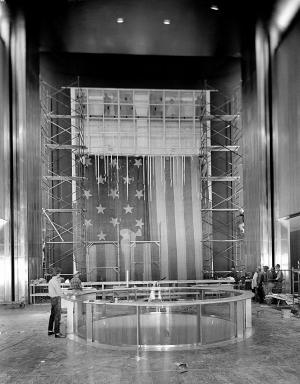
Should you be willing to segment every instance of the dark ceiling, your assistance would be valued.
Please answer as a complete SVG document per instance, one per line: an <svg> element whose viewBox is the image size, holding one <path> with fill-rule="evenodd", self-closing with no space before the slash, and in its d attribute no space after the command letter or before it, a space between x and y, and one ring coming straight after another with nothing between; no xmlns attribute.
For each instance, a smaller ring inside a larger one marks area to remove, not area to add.
<svg viewBox="0 0 300 384"><path fill-rule="evenodd" d="M241 35L240 20L238 14L242 12L243 1L231 0L107 0L59 0L56 7L55 0L45 5L43 1L39 7L41 32L40 37L40 48L42 52L56 51L78 53L123 54L145 55L198 56L206 57L217 56L240 57L240 39ZM163 25L163 19L171 19L171 25ZM212 4L216 4L220 7L218 11L211 9ZM116 21L120 17L124 18L124 23L119 25Z"/></svg>
<svg viewBox="0 0 300 384"><path fill-rule="evenodd" d="M30 31L31 43L36 40L40 53L40 69L42 76L51 78L51 82L65 84L79 76L85 84L120 87L133 85L133 77L138 79L134 86L147 87L169 87L196 88L204 79L234 83L240 81L241 75L240 65L245 45L254 40L254 27L257 14L263 14L275 0L189 0L52 0L48 1L34 0L10 0L22 4L27 15L27 26ZM119 17L125 18L121 25L116 22ZM170 19L171 23L167 25L163 24L163 19ZM213 10L211 5L217 5L220 10Z"/></svg>

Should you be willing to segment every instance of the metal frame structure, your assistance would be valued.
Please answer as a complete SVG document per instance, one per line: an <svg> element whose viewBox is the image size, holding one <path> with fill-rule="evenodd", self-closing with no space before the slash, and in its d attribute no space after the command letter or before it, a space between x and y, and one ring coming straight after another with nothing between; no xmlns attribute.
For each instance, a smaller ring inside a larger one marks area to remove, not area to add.
<svg viewBox="0 0 300 384"><path fill-rule="evenodd" d="M117 250L117 265L105 267L94 267L90 269L88 269L88 261L86 261L87 268L86 271L86 277L87 281L90 281L94 271L96 274L98 270L112 270L116 273L117 279L119 282L120 280L120 267L119 269L120 263L120 249L119 230L118 233L118 240L114 241L99 240L97 241L85 241L87 256L88 258L89 250L90 248L95 245L100 245L111 244L115 246Z"/></svg>
<svg viewBox="0 0 300 384"><path fill-rule="evenodd" d="M51 268L59 266L64 259L71 260L74 269L84 272L85 247L84 240L85 236L84 221L84 199L82 198L84 181L84 161L85 151L82 118L83 119L80 96L76 99L76 109L72 108L70 89L55 89L41 80L40 84L42 159L42 220L43 264L44 276L51 272Z"/></svg>
<svg viewBox="0 0 300 384"><path fill-rule="evenodd" d="M239 89L231 98L223 97L215 88L195 91L187 90L150 90L82 88L75 86L57 90L41 81L41 110L43 170L42 174L43 206L43 229L44 259L43 264L45 272L49 272L50 267L54 265L54 253L56 252L55 262L58 263L66 258L73 258L73 269L80 270L88 275L86 268L86 253L91 245L109 243L105 241L87 241L85 226L85 198L83 200L85 160L89 155L120 156L170 156L174 157L199 156L201 179L201 207L202 229L203 271L213 274L215 268L214 261L216 257L226 257L229 263L241 269L245 263L243 259L243 234L240 229L241 211L243 207L242 186L242 172L240 106ZM117 246L117 265L112 267L120 280L120 240L108 242ZM160 256L160 240L152 240L158 246ZM212 102L218 95L218 103ZM130 260L134 265L137 260ZM220 193L218 185L222 185Z"/></svg>
<svg viewBox="0 0 300 384"><path fill-rule="evenodd" d="M153 260L151 257L151 266L155 265L158 266L160 272L160 261L161 253L160 255L161 249L161 245L160 240L148 241L143 241L133 240L135 241L130 241L130 248L134 247L137 244L147 244L151 245L153 244L157 246L159 251L158 256L158 260ZM134 272L137 264L142 264L144 268L144 281L145 280L149 279L149 276L145 276L148 273L145 273L145 261L143 257L143 261L137 261L135 257L131 255L131 276L134 276Z"/></svg>
<svg viewBox="0 0 300 384"><path fill-rule="evenodd" d="M240 92L238 88L230 98L219 93L216 98L220 101L216 105L212 101L215 95L209 90L203 91L203 96L205 108L200 118L201 122L201 144L200 149L201 171L201 202L203 245L203 272L213 276L215 269L215 258L220 257L225 257L231 265L242 271L245 267L243 244L244 222L242 171L242 162L241 145L242 135L240 117Z"/></svg>
<svg viewBox="0 0 300 384"><path fill-rule="evenodd" d="M200 143L200 111L204 108L201 104L203 91L183 90L136 89L88 88L81 88L84 95L83 100L85 135L85 142L90 154L101 155L105 154L115 156L119 155L126 156L189 156L198 155Z"/></svg>

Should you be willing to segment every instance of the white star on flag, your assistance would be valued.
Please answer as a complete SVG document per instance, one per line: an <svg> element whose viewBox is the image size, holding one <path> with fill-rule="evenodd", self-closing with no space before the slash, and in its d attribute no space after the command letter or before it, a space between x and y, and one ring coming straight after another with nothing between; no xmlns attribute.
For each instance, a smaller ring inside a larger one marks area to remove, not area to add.
<svg viewBox="0 0 300 384"><path fill-rule="evenodd" d="M135 226L142 228L143 225L144 227L144 224L141 218L140 220L136 220L136 225Z"/></svg>
<svg viewBox="0 0 300 384"><path fill-rule="evenodd" d="M124 184L130 184L131 182L132 180L133 182L134 178L131 178L127 176L122 178L124 179Z"/></svg>
<svg viewBox="0 0 300 384"><path fill-rule="evenodd" d="M108 195L111 196L113 199L118 198L119 198L119 191L116 189L111 189L111 193Z"/></svg>
<svg viewBox="0 0 300 384"><path fill-rule="evenodd" d="M92 193L91 195L90 190L84 190L84 195L88 201L89 197L92 197Z"/></svg>
<svg viewBox="0 0 300 384"><path fill-rule="evenodd" d="M91 160L92 159L86 156L81 156L80 158L80 162L85 166L87 166L92 165Z"/></svg>
<svg viewBox="0 0 300 384"><path fill-rule="evenodd" d="M113 167L117 167L118 163L117 165L117 160L115 159L113 159L111 163L112 168Z"/></svg>
<svg viewBox="0 0 300 384"><path fill-rule="evenodd" d="M91 219L87 220L89 219L85 219L85 224L86 228L87 228L93 225L91 222Z"/></svg>
<svg viewBox="0 0 300 384"><path fill-rule="evenodd" d="M134 166L138 166L136 167L140 168L138 167L142 166L142 159L135 159L135 160Z"/></svg>
<svg viewBox="0 0 300 384"><path fill-rule="evenodd" d="M139 199L143 197L143 190L136 190L136 192L135 196L139 198L137 199Z"/></svg>
<svg viewBox="0 0 300 384"><path fill-rule="evenodd" d="M118 218L111 218L110 223L113 224L114 227L120 224L120 221L119 223Z"/></svg>
<svg viewBox="0 0 300 384"><path fill-rule="evenodd" d="M122 208L124 209L126 214L128 213L132 214L133 207L129 206L129 204L125 207Z"/></svg>
<svg viewBox="0 0 300 384"><path fill-rule="evenodd" d="M99 240L99 241L104 240L105 240L106 234L105 235L101 229L101 231L98 235L97 233L97 236Z"/></svg>
<svg viewBox="0 0 300 384"><path fill-rule="evenodd" d="M135 232L136 236L142 236L142 233L140 228L137 228L139 229Z"/></svg>
<svg viewBox="0 0 300 384"><path fill-rule="evenodd" d="M104 214L104 210L107 208L103 207L100 203L99 206L96 207L98 215L100 213Z"/></svg>
<svg viewBox="0 0 300 384"><path fill-rule="evenodd" d="M100 175L97 179L97 184L104 184L105 180L106 179L101 176L103 175Z"/></svg>

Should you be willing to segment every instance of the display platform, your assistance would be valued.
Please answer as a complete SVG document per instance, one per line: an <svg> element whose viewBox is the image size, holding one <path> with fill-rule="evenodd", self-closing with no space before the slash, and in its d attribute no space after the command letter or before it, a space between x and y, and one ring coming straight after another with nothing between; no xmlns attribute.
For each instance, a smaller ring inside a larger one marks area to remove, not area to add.
<svg viewBox="0 0 300 384"><path fill-rule="evenodd" d="M166 287L155 286L151 287L118 288L107 290L98 290L96 294L97 300L91 299L84 301L70 298L67 317L67 331L70 336L105 347L130 349L155 350L187 349L227 342L233 342L243 340L251 335L252 326L251 317L251 303L252 293L220 287Z"/></svg>

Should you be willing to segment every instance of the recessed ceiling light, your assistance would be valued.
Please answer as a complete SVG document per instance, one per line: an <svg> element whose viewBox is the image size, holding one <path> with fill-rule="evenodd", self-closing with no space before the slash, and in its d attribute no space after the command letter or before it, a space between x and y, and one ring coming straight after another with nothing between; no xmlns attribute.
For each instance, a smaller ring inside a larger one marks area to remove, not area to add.
<svg viewBox="0 0 300 384"><path fill-rule="evenodd" d="M213 5L212 4L210 8L213 10L218 11L219 9L218 5L214 4Z"/></svg>
<svg viewBox="0 0 300 384"><path fill-rule="evenodd" d="M164 19L163 23L166 25L170 25L171 24L171 20L169 19Z"/></svg>
<svg viewBox="0 0 300 384"><path fill-rule="evenodd" d="M117 18L117 23L124 23L124 19L122 18Z"/></svg>

